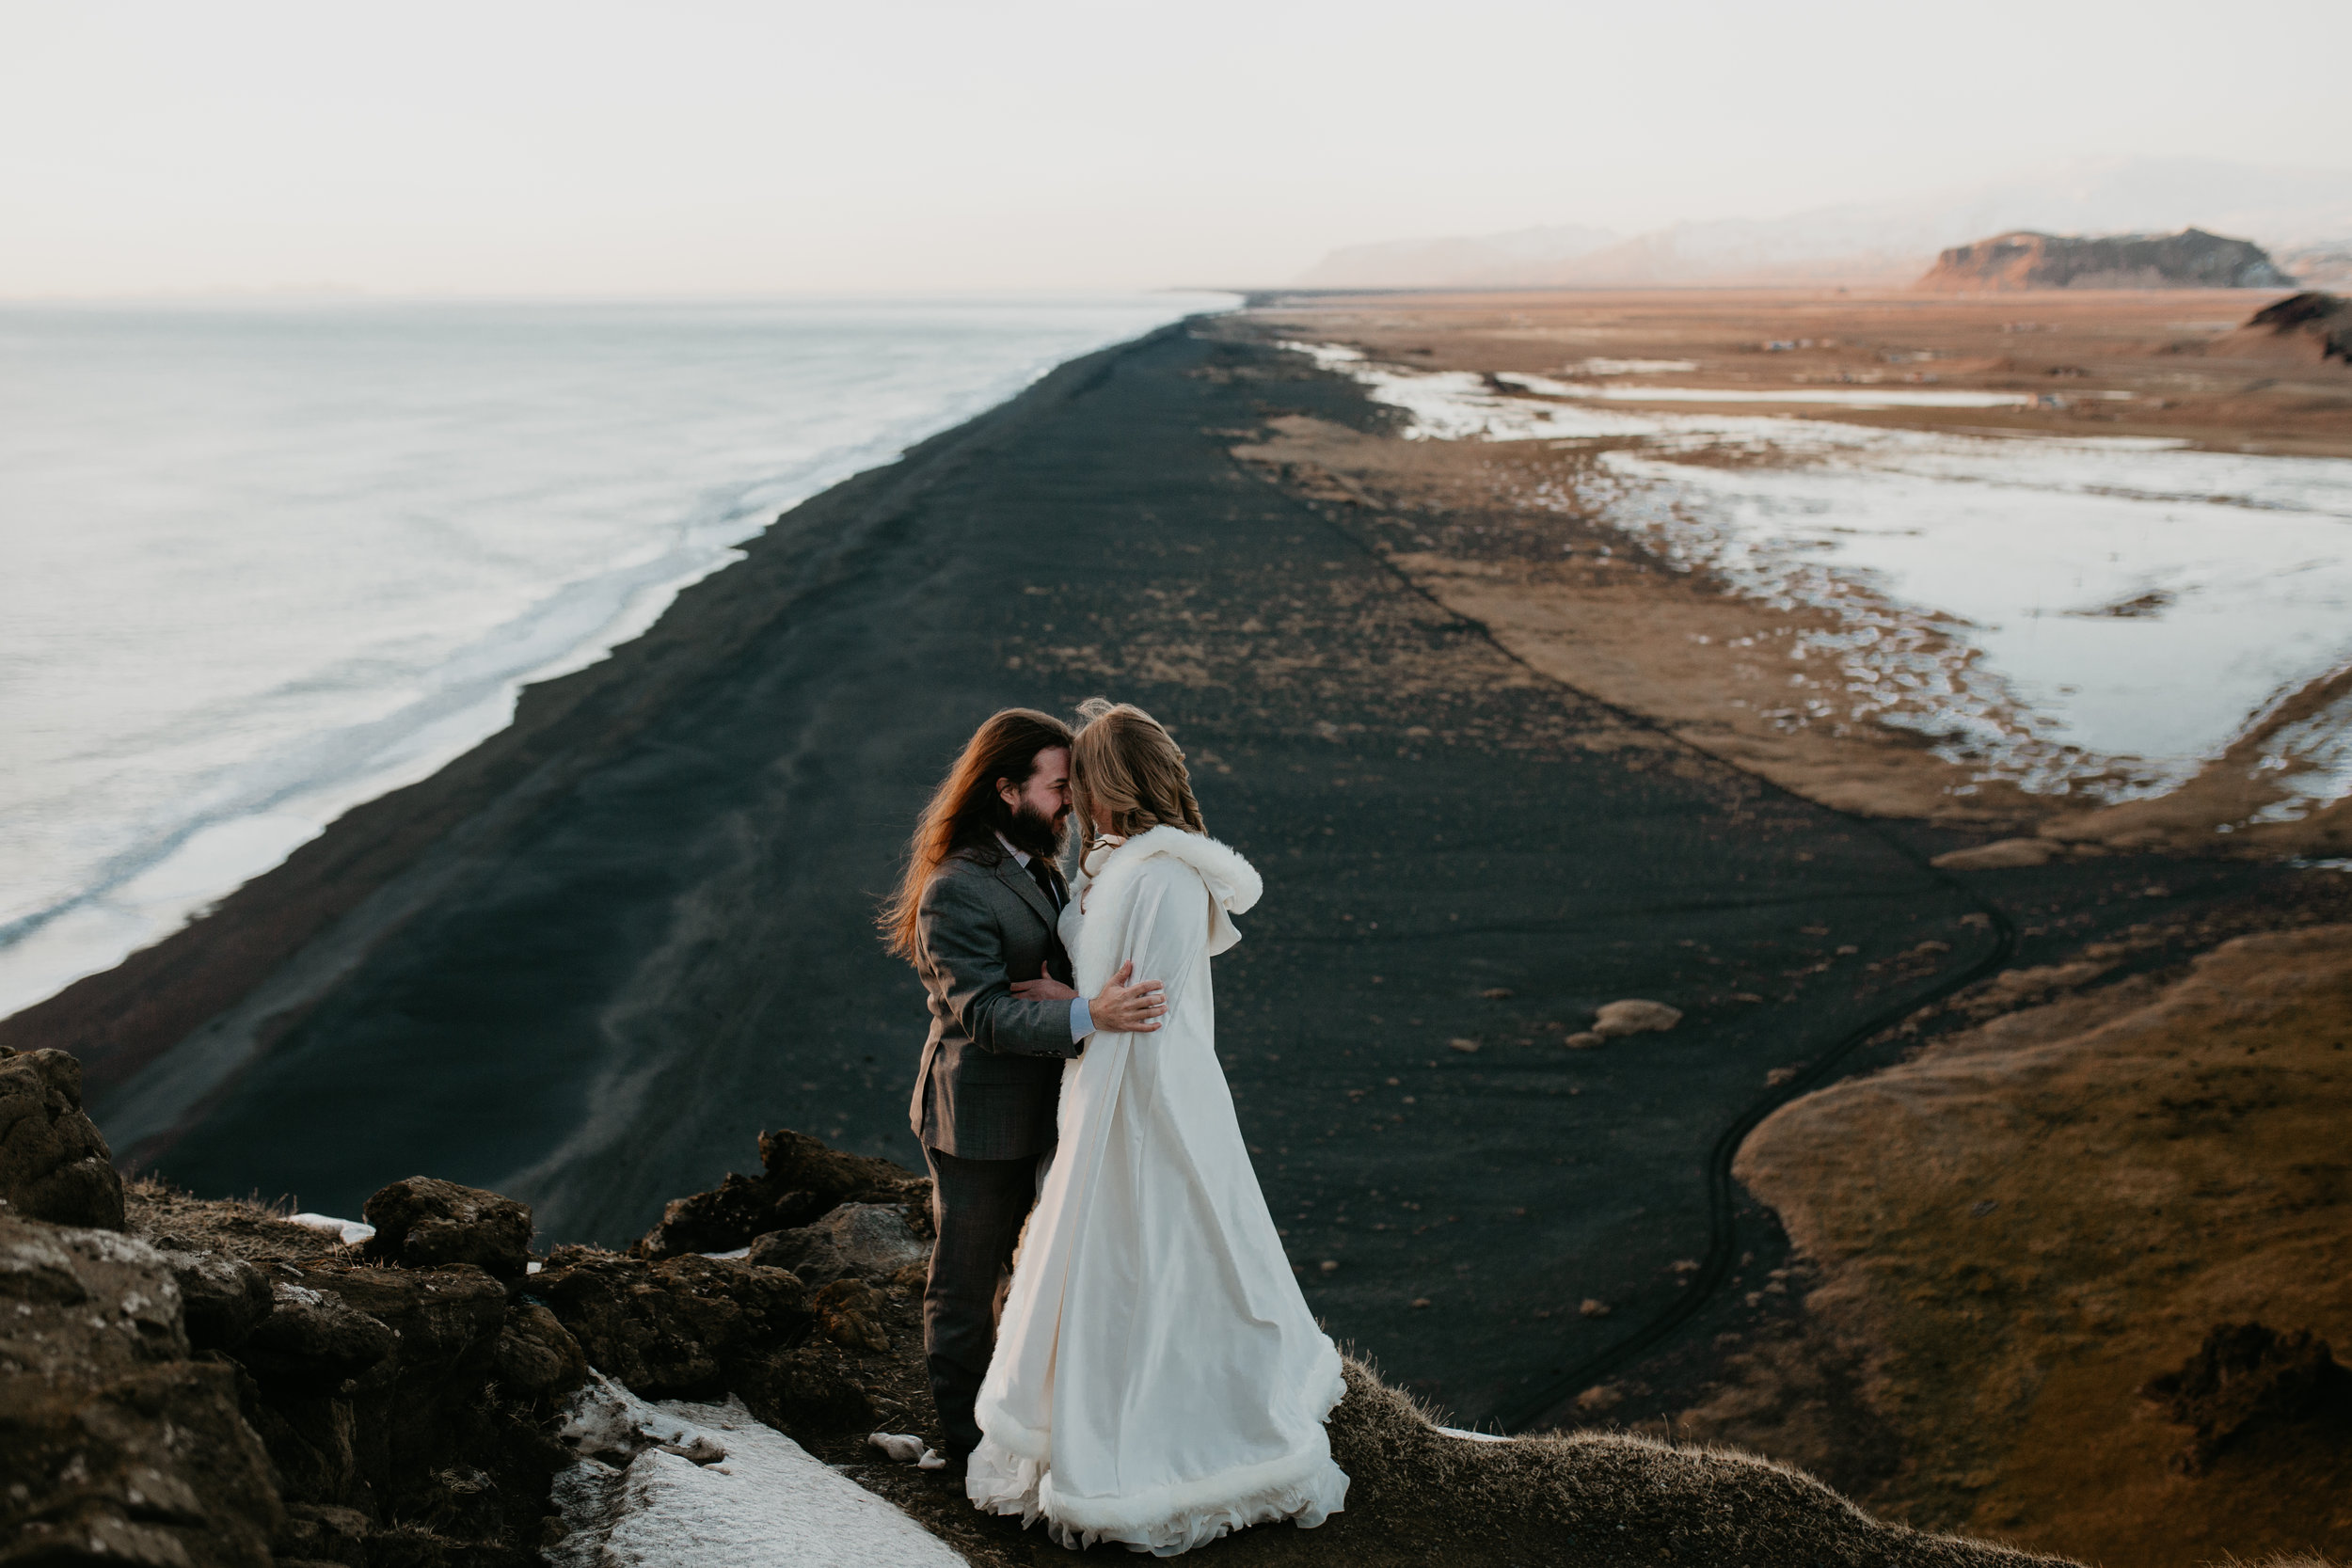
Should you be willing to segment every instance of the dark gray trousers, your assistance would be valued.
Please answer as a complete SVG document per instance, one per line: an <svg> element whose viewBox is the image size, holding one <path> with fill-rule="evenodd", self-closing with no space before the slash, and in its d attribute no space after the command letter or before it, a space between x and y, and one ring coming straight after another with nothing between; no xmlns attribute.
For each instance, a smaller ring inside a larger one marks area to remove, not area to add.
<svg viewBox="0 0 2352 1568"><path fill-rule="evenodd" d="M933 1184L932 1212L937 1234L924 1297L925 1343L934 1402L947 1452L968 1456L980 1438L973 1407L994 1349L996 1324L1009 1286L1009 1272L1021 1229L1035 1201L1044 1154L1010 1160L970 1160L925 1148L925 1155Z"/></svg>

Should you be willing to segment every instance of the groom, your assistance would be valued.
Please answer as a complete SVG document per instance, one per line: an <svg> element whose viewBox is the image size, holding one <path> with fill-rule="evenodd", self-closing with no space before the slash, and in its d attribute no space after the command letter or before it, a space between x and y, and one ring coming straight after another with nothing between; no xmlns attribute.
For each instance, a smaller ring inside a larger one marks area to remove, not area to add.
<svg viewBox="0 0 2352 1568"><path fill-rule="evenodd" d="M934 1401L950 1465L961 1465L980 1438L973 1408L990 1360L1015 1246L1052 1153L1062 1069L1094 1031L1149 1032L1166 1008L1159 981L1128 984L1130 964L1090 1000L1079 996L1057 925L1070 894L1057 864L1070 812L1070 728L1034 709L1007 709L991 717L967 743L917 824L902 882L882 919L890 948L912 961L928 992L930 1022L911 1105L911 1126L921 1140L933 1183L932 1210L937 1234L924 1301L925 1340Z"/></svg>

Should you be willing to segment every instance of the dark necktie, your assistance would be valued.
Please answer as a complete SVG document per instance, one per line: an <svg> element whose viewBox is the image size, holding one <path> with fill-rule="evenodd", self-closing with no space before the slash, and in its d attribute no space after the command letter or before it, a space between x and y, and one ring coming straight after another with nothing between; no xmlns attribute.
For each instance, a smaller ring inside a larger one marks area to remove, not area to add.
<svg viewBox="0 0 2352 1568"><path fill-rule="evenodd" d="M1064 904L1064 897L1060 890L1058 878L1055 876L1049 863L1040 856L1032 856L1025 869L1045 895L1050 907L1058 913Z"/></svg>

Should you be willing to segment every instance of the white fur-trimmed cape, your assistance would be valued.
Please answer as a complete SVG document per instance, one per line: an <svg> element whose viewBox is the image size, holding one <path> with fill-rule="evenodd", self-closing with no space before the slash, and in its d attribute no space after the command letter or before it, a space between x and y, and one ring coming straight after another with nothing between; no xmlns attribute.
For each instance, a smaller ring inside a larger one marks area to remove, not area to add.
<svg viewBox="0 0 2352 1568"><path fill-rule="evenodd" d="M1261 877L1242 853L1216 838L1160 824L1117 846L1083 856L1062 928L1066 942L1075 934L1070 948L1079 989L1088 995L1098 991L1116 968L1120 958L1113 950L1124 923L1113 917L1120 906L1138 890L1137 883L1168 866L1152 867L1153 860L1164 860L1192 870L1208 890L1214 915L1209 955L1223 953L1241 939L1231 917L1252 910L1263 893Z"/></svg>
<svg viewBox="0 0 2352 1568"><path fill-rule="evenodd" d="M1161 825L1088 858L1062 922L1082 993L1094 994L1124 960L1167 987L1168 1011L1156 1032L1096 1034L1063 1079L1058 1146L1021 1247L994 1354L977 1403L983 1439L971 1458L966 1493L979 1508L1047 1522L1057 1540L1072 1547L1110 1540L1168 1556L1236 1529L1281 1519L1311 1528L1343 1507L1349 1480L1331 1460L1324 1422L1343 1390L1338 1354L1309 1311L1258 1185L1216 1052L1210 958L1240 939L1232 918L1258 903L1262 880L1244 856L1217 840Z"/></svg>

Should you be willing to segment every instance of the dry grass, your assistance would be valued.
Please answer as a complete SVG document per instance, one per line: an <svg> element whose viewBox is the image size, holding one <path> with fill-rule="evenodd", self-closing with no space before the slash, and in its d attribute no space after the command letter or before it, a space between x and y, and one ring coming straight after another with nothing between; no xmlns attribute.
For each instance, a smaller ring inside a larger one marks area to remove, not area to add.
<svg viewBox="0 0 2352 1568"><path fill-rule="evenodd" d="M1346 1510L1311 1532L1282 1526L1255 1528L1201 1549L1203 1560L1239 1564L1346 1564L1350 1568L1501 1568L1512 1564L1592 1568L1659 1562L1705 1563L1716 1568L1779 1568L1789 1563L1883 1568L2024 1568L2055 1560L1987 1544L1922 1533L1875 1518L1799 1471L1734 1450L1671 1446L1632 1435L1583 1433L1481 1443L1447 1435L1408 1394L1386 1384L1362 1361L1348 1361L1348 1394L1329 1422L1334 1457L1352 1479ZM856 1479L905 1507L982 1568L1008 1568L1071 1558L1038 1530L975 1514L954 1482L924 1472L861 1465Z"/></svg>
<svg viewBox="0 0 2352 1568"><path fill-rule="evenodd" d="M288 1208L284 1200L267 1201L258 1196L220 1200L200 1199L150 1175L125 1181L126 1229L143 1238L227 1253L256 1262L280 1258L301 1259L324 1257L342 1250L340 1243L326 1233L286 1222Z"/></svg>
<svg viewBox="0 0 2352 1568"><path fill-rule="evenodd" d="M1901 1465L1871 1496L1899 1516L1975 1531L1996 1531L2092 1560L2188 1568L2234 1552L2352 1551L2352 1423L2331 1415L2246 1433L2202 1477L2179 1475L2169 1463L2187 1436L2137 1393L2149 1377L2179 1367L2214 1323L2252 1320L2352 1345L2352 926L2239 938L2206 955L2170 985L2147 977L2006 1016L1931 1047L1914 1062L1796 1101L1758 1129L1738 1169L1824 1273L1807 1306L1822 1330L1859 1349L1863 1400L1906 1444Z"/></svg>

